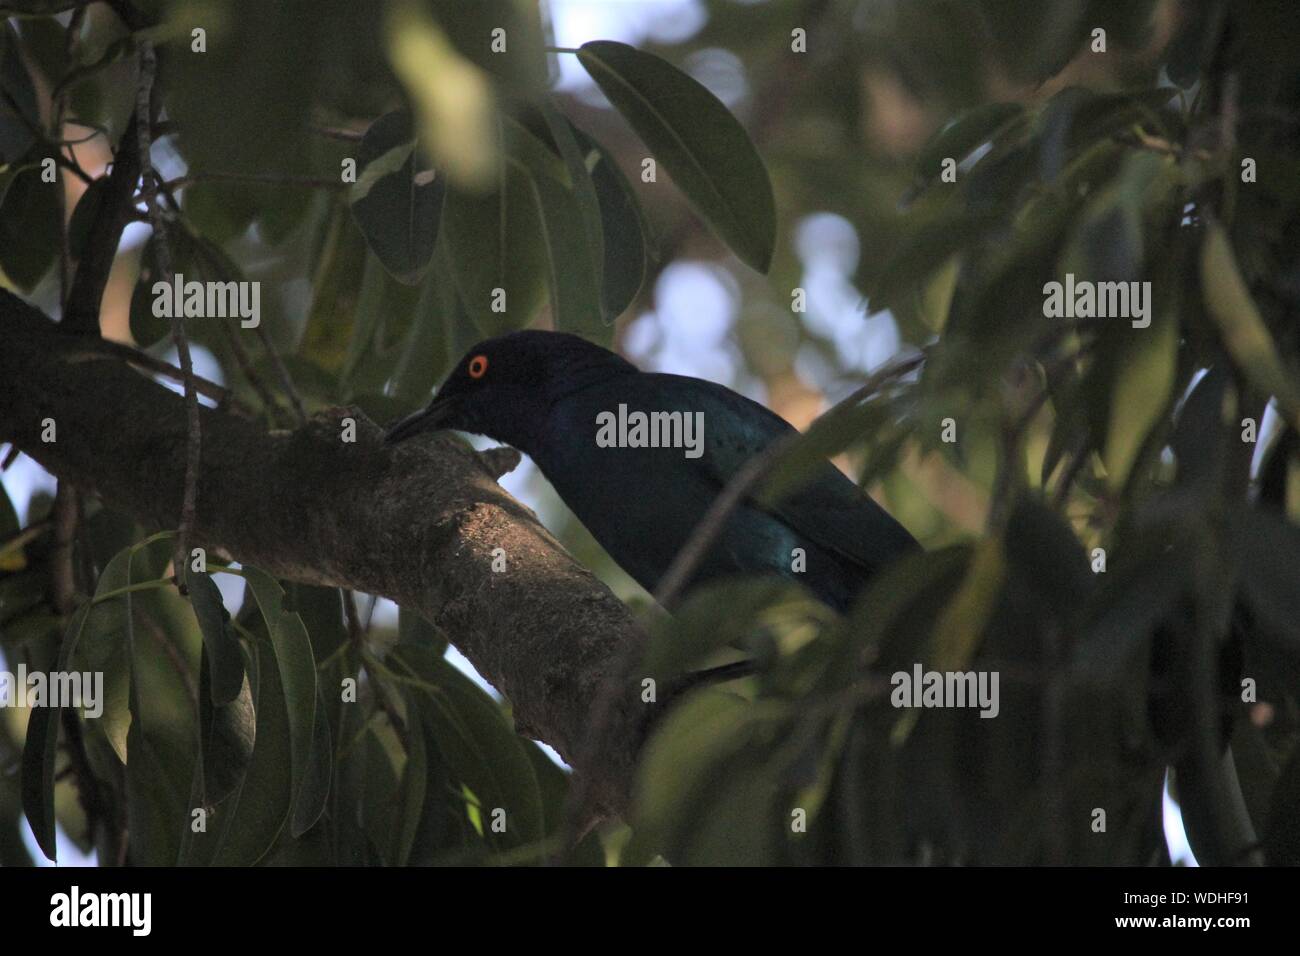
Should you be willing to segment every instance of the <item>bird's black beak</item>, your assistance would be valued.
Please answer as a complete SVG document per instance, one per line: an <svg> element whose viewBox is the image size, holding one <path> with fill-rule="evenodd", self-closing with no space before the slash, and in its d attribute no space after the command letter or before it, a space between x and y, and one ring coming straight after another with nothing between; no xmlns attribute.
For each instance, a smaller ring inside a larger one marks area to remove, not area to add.
<svg viewBox="0 0 1300 956"><path fill-rule="evenodd" d="M389 428L385 436L385 443L390 445L398 443L418 434L429 431L435 431L443 427L443 423L450 418L456 408L455 398L451 396L437 396L427 407L402 419Z"/></svg>

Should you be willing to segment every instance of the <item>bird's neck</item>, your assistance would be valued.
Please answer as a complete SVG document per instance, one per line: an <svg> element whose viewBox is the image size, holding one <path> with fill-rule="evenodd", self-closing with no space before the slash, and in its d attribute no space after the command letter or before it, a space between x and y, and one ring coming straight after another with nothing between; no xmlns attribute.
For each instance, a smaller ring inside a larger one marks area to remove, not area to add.
<svg viewBox="0 0 1300 956"><path fill-rule="evenodd" d="M555 376L548 386L547 393L552 405L584 390L629 376L640 374L637 368L620 357L610 355L594 356L590 360L578 359L565 364L562 374Z"/></svg>
<svg viewBox="0 0 1300 956"><path fill-rule="evenodd" d="M587 396L596 394L607 388L619 390L619 379L640 374L636 368L620 359L616 362L607 361L570 363L537 390L493 411L490 421L483 422L482 434L521 450L540 463L553 450L552 443L566 441L565 436L575 425L571 412L587 403Z"/></svg>

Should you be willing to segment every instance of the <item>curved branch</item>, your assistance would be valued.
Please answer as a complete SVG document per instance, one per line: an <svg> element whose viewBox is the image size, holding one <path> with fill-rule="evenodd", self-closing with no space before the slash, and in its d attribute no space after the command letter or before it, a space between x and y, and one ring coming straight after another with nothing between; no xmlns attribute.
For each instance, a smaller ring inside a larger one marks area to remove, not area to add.
<svg viewBox="0 0 1300 956"><path fill-rule="evenodd" d="M483 457L450 435L386 448L380 428L355 409L333 409L292 432L267 432L261 425L226 411L203 407L203 442L193 543L238 561L254 564L282 578L373 593L425 614L510 701L519 731L548 742L578 770L602 811L626 807L634 757L655 710L630 689L613 721L615 746L597 756L580 753L594 700L625 649L646 639L622 603L588 571L575 562L527 509L496 485L504 456ZM78 361L78 344L36 309L0 289L0 440L12 441L51 472L159 529L175 525L184 483L187 426L184 399L121 363ZM57 441L39 440L44 418L55 420ZM356 442L342 441L345 417L356 419ZM492 571L496 548L504 549L507 571Z"/></svg>

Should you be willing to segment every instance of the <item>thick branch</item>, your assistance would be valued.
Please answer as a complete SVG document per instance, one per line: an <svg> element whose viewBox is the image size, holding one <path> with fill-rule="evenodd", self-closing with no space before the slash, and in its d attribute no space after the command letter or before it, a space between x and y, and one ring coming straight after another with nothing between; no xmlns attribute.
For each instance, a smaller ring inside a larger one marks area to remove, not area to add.
<svg viewBox="0 0 1300 956"><path fill-rule="evenodd" d="M586 777L599 806L616 810L626 804L633 759L651 711L630 688L611 725L617 747L591 759L579 754L593 704L607 675L627 646L645 639L622 603L565 552L529 511L498 487L487 460L450 436L385 447L380 429L357 411L337 410L293 432L273 432L226 411L202 408L203 441L193 543L289 579L375 593L425 614L510 699L520 731L550 743ZM156 528L173 527L180 507L186 454L186 415L183 399L123 364L75 362L78 342L20 299L0 290L0 440L12 441L50 471ZM57 442L41 443L41 421L49 417L56 422ZM356 418L356 442L345 443L340 419ZM494 548L504 548L508 568L499 574L492 569Z"/></svg>

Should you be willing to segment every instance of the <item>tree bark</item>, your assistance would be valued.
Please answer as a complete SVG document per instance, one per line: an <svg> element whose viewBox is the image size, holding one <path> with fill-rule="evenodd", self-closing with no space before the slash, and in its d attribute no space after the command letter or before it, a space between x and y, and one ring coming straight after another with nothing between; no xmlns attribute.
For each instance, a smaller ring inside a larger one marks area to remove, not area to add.
<svg viewBox="0 0 1300 956"><path fill-rule="evenodd" d="M627 805L634 759L653 712L630 687L607 724L609 745L598 755L585 754L585 737L607 676L646 638L625 607L599 580L572 559L529 511L496 484L506 454L479 454L451 435L386 447L380 428L357 409L331 409L293 432L275 432L227 410L201 409L203 441L193 545L287 579L378 594L423 614L440 629L511 702L518 731L551 744L582 776L594 807L619 811ZM183 398L119 361L90 351L36 309L0 289L0 441L12 442L52 473L156 529L174 528L179 520L186 452L186 415ZM343 418L356 421L355 442L343 442ZM41 441L42 421L55 422L56 441ZM496 548L504 549L506 571L492 571Z"/></svg>

